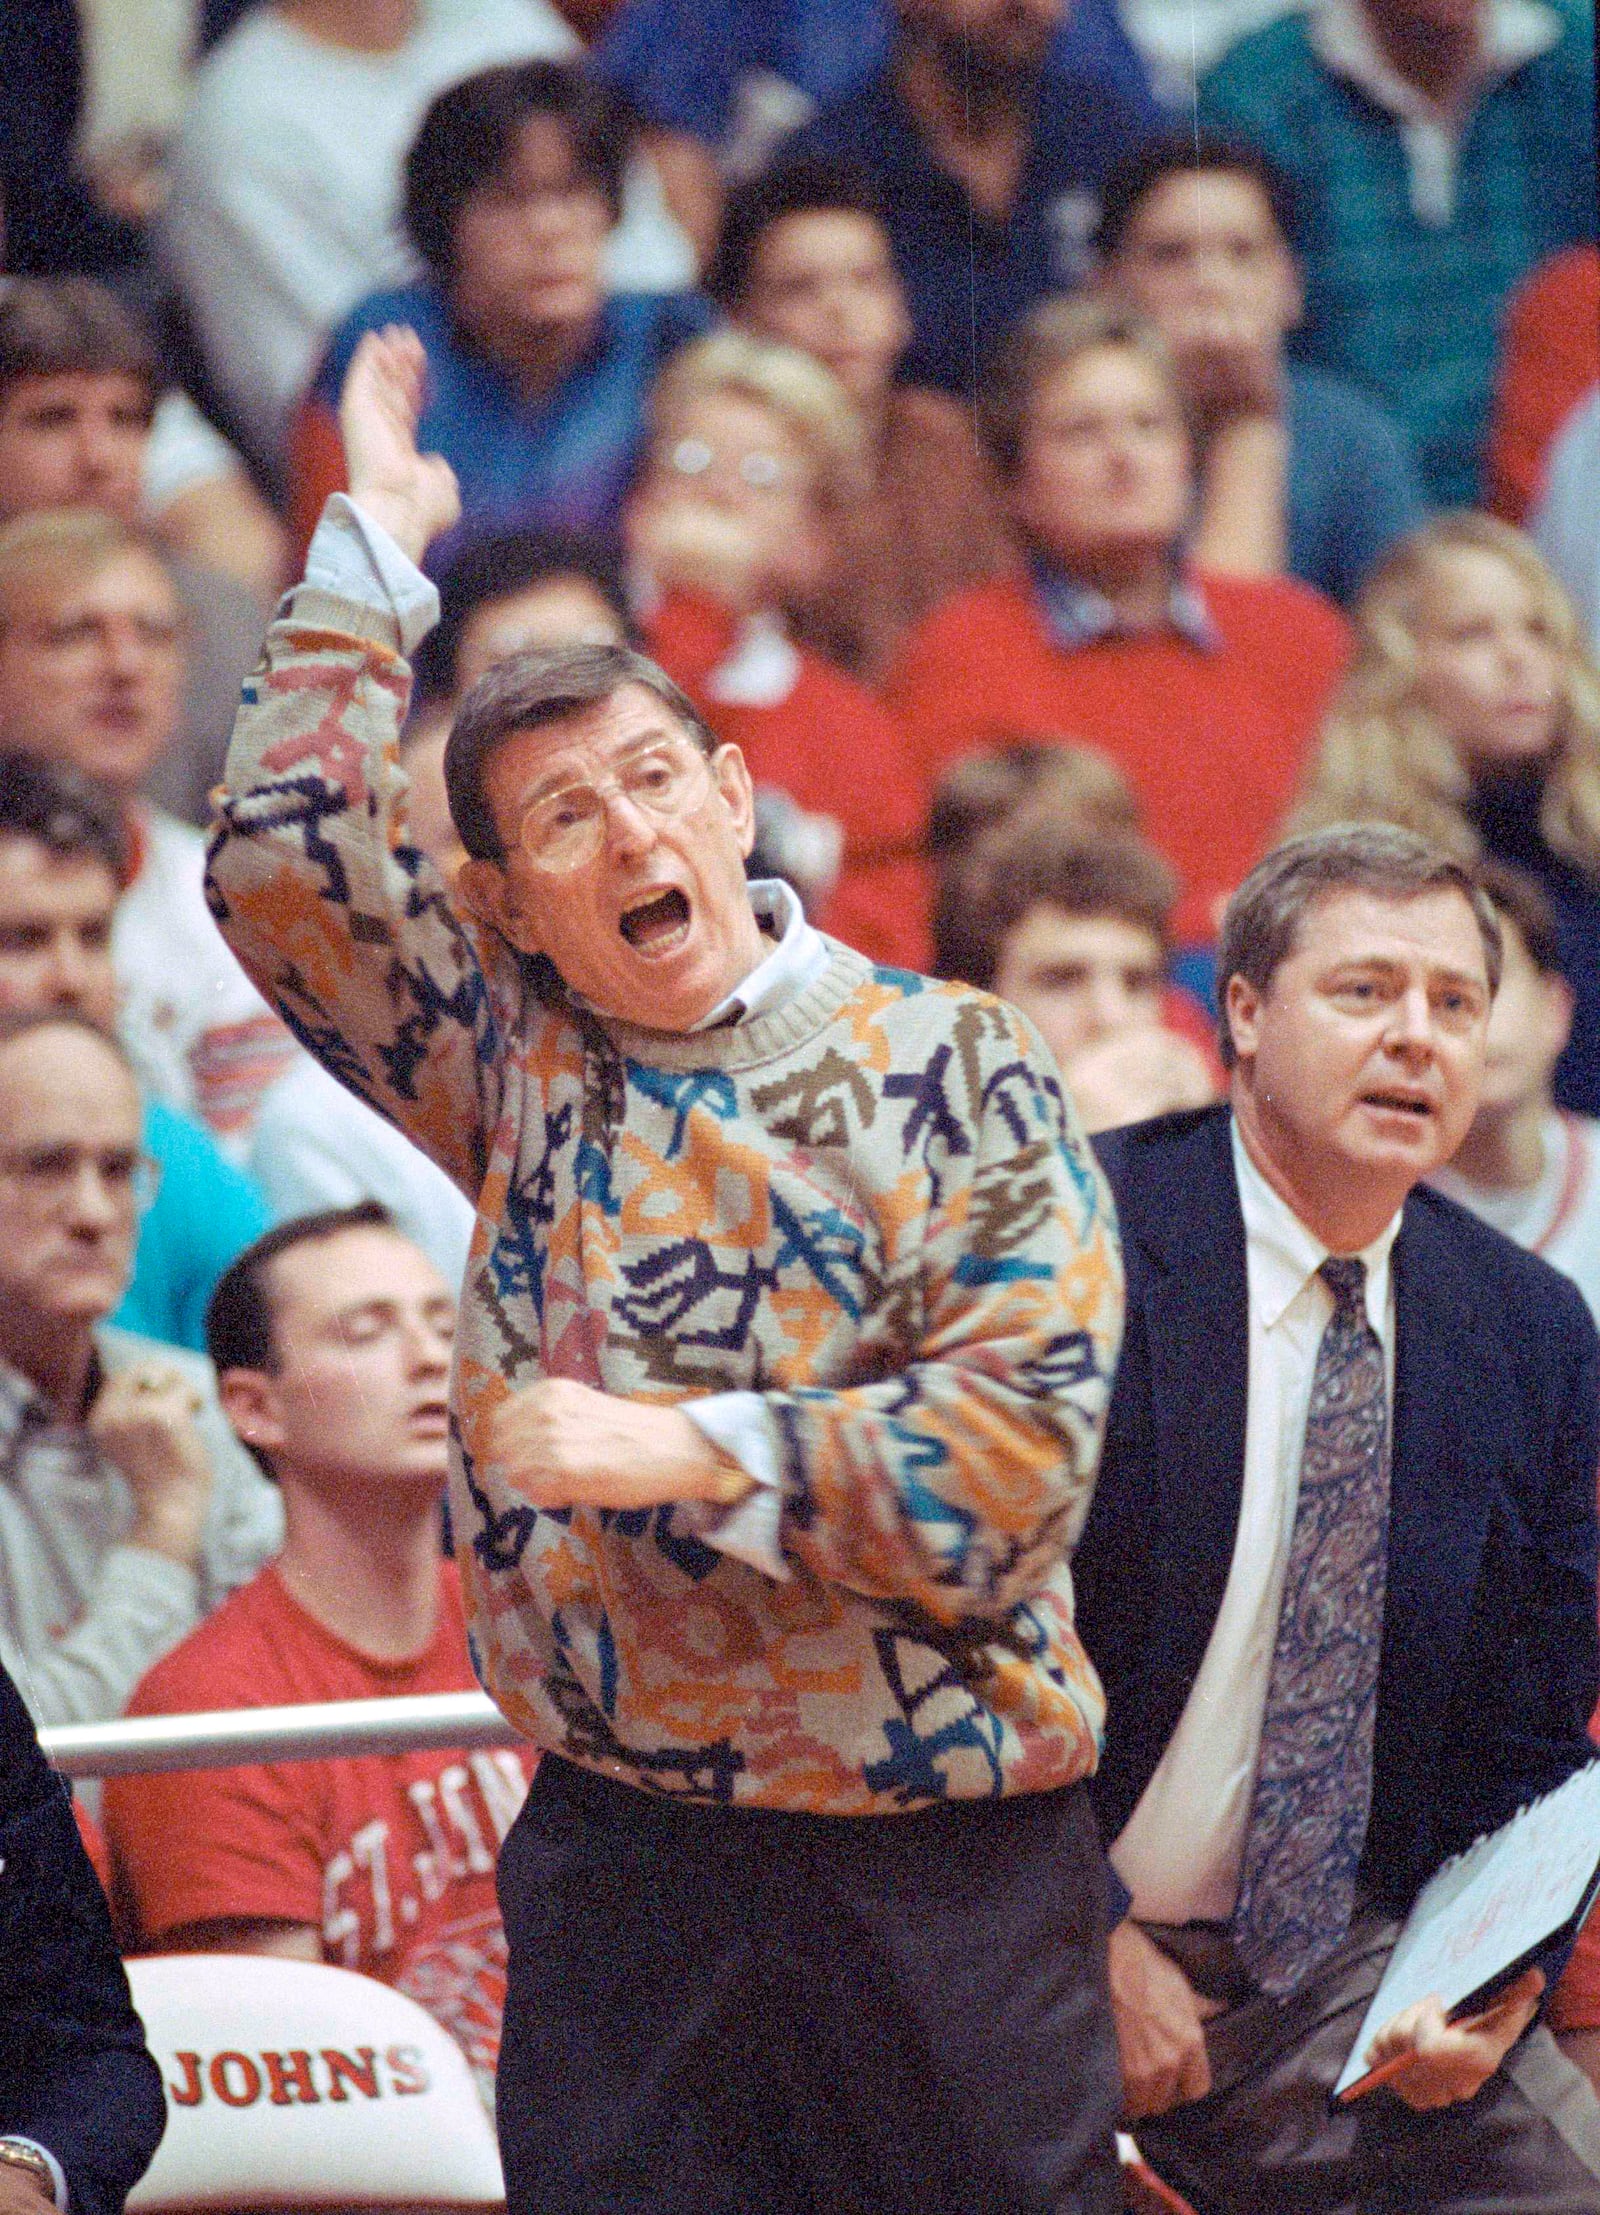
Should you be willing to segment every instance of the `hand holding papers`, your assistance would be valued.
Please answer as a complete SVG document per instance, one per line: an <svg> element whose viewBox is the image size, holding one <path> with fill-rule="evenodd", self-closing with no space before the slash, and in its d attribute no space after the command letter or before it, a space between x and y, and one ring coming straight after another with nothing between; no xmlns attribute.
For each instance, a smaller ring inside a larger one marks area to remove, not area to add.
<svg viewBox="0 0 1600 2215"><path fill-rule="evenodd" d="M1424 2001L1435 2000L1446 2018L1469 2014L1510 1977L1519 1980L1482 2013L1473 2028L1520 2034L1519 2011L1529 2020L1539 1987L1523 1980L1535 1955L1580 1925L1600 1887L1600 1765L1598 1760L1443 1868L1417 1898L1334 2092L1338 2100L1375 2088L1380 2067L1385 2081L1395 2082L1421 2060L1414 2051L1387 2056L1378 2035Z"/></svg>

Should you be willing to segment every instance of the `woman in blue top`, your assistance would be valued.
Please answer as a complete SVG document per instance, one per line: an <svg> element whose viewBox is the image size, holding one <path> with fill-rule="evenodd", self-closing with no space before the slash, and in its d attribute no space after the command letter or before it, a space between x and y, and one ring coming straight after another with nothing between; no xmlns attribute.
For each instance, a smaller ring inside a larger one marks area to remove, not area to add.
<svg viewBox="0 0 1600 2215"><path fill-rule="evenodd" d="M681 342L705 328L710 312L696 294L605 293L602 258L617 216L630 132L615 96L569 65L535 61L486 69L435 98L405 161L404 217L427 274L413 284L371 295L346 318L334 337L296 425L291 458L295 519L309 528L344 474L335 418L336 397L356 346L366 331L395 323L417 331L427 356L430 381L417 439L449 460L462 489L463 531L528 523L591 531L611 528L642 439L646 399L662 362ZM432 548L433 564L446 563L460 540L455 533Z"/></svg>

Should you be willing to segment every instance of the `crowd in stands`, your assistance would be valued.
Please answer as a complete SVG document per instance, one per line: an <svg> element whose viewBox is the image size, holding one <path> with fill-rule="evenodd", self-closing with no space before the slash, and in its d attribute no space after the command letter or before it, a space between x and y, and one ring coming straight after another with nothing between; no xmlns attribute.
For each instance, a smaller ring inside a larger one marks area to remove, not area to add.
<svg viewBox="0 0 1600 2215"><path fill-rule="evenodd" d="M464 512L428 558L442 598L401 750L410 836L450 886L467 851L447 799L445 742L458 705L498 665L539 647L629 640L655 658L756 782L758 874L787 878L813 920L878 961L990 989L1032 1017L1093 1131L1218 1098L1214 947L1226 898L1284 832L1363 817L1406 825L1481 872L1506 940L1483 1102L1442 1190L1600 1297L1600 256L1596 243L1592 16L1574 0L160 0L34 0L1 13L0 161L0 1656L40 1723L472 1685L460 1598L440 1545L450 1313L473 1225L472 1199L311 1057L245 979L205 904L205 831L240 686L327 502L352 532L337 400L362 335L404 325L426 359L419 441L455 471ZM488 2085L502 1972L492 1861L527 1783L521 1757L438 1754L122 1780L105 1798L115 1900L128 1946L253 1947L358 1966L404 1987L458 2031ZM1559 2018L1600 2082L1600 1940L1578 1953Z"/></svg>

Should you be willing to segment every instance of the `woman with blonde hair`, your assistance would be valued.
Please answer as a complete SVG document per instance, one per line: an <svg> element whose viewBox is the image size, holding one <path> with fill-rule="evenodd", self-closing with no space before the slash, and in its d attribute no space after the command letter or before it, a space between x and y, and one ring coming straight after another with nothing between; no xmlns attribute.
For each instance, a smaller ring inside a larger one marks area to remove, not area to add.
<svg viewBox="0 0 1600 2215"><path fill-rule="evenodd" d="M690 697L719 739L740 745L757 786L759 843L769 873L786 877L826 927L878 960L910 968L925 965L927 898L918 853L924 797L896 723L870 691L792 635L784 610L827 577L837 522L863 484L865 441L856 409L836 377L810 356L727 329L680 349L651 393L649 447L623 517L631 584L648 649Z"/></svg>
<svg viewBox="0 0 1600 2215"><path fill-rule="evenodd" d="M1590 1115L1600 1112L1600 675L1569 600L1527 536L1485 515L1465 513L1441 517L1406 539L1371 579L1356 608L1357 656L1322 725L1319 746L1288 827L1299 831L1342 819L1379 818L1410 827L1465 860L1488 857L1518 866L1537 879L1556 915L1562 964L1578 1003L1572 1038L1556 1075L1559 1104Z"/></svg>

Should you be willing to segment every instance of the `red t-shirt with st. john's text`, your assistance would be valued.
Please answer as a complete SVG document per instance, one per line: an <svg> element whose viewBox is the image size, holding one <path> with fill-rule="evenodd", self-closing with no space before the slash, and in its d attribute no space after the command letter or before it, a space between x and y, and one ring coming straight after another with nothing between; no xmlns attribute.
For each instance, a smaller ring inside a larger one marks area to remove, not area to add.
<svg viewBox="0 0 1600 2215"><path fill-rule="evenodd" d="M493 2074L504 1998L506 1951L495 1895L495 1854L524 1798L534 1756L510 1749L465 1753L437 1750L124 1777L107 1783L103 1818L130 1944L153 1945L184 1924L219 1919L280 1919L318 1929L325 1960L376 1977L422 2004L461 2043L482 2083ZM271 1566L236 1593L141 1681L126 1712L151 1715L474 1690L456 1570L442 1563L439 1623L429 1648L406 1662L377 1661L335 1637L297 1604Z"/></svg>

